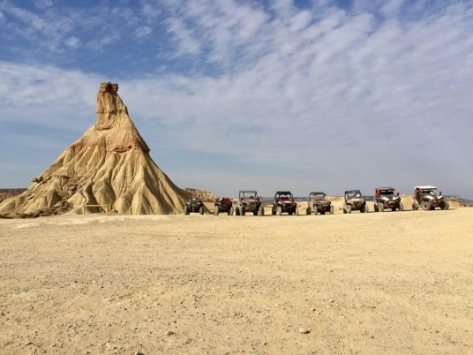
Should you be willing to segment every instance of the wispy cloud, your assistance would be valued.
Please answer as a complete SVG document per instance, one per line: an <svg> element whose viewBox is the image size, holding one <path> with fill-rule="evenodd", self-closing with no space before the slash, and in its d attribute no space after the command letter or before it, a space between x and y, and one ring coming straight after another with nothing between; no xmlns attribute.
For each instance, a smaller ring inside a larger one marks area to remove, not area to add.
<svg viewBox="0 0 473 355"><path fill-rule="evenodd" d="M452 1L440 6L396 0L384 1L354 1L351 6L339 7L335 1L315 1L301 9L291 1L270 1L263 7L260 2L214 1L143 1L141 7L122 12L124 25L97 37L89 37L78 32L75 20L73 28L59 34L61 44L77 37L75 50L79 55L95 42L100 45L124 46L102 55L124 65L127 56L131 56L130 63L137 62L131 50L122 50L140 41L149 51L139 47L140 60L145 60L150 69L145 74L139 70L113 78L120 82L120 93L153 151L189 150L209 156L217 152L242 169L255 164L276 174L260 174L271 188L297 174L299 186L315 185L334 189L338 186L370 189L375 185L389 183L407 192L415 183L424 182L443 185L443 190L473 195L473 189L457 173L467 176L473 174L473 168L464 164L473 148L473 129L469 122L473 108L468 90L473 84L473 3ZM85 103L89 107L88 116L93 123L95 95L99 82L105 78L102 74L92 74L86 69L70 70L44 64L20 64L0 61L0 101L2 109L14 112L25 121L34 119L27 114L44 107L56 112L58 106L70 104L74 109ZM79 113L68 112L66 117L55 115L54 122L73 122ZM224 185L209 174L209 184ZM144 22L136 22L136 15L147 13ZM2 116L1 121L8 122L17 118ZM87 28L96 28L97 23L89 22ZM189 170L199 169L197 161ZM235 185L245 177L237 176ZM190 181L182 185L196 186Z"/></svg>

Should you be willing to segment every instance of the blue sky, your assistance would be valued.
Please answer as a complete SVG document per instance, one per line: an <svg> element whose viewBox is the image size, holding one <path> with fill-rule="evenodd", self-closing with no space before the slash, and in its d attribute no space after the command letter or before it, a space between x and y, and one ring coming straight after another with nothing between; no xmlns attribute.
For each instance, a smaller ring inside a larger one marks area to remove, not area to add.
<svg viewBox="0 0 473 355"><path fill-rule="evenodd" d="M151 149L151 156L178 186L206 189L221 195L235 195L239 189L257 189L261 195L272 195L276 189L289 190L302 197L313 190L324 190L330 194L340 194L346 189L358 188L368 194L378 185L392 185L403 193L409 193L418 184L436 184L446 193L472 199L473 103L473 1L343 0L272 0L260 1L200 0L192 1L164 0L118 1L0 0L0 187L28 187L30 179L45 170L65 148L81 136L95 121L95 96L102 80L120 83L120 95L129 109L130 115Z"/></svg>

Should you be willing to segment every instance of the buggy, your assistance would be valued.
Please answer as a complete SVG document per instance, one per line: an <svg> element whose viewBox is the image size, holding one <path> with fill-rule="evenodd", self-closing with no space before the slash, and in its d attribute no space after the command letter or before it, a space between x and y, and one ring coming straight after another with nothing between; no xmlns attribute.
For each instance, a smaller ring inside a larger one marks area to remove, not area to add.
<svg viewBox="0 0 473 355"><path fill-rule="evenodd" d="M202 201L197 198L193 198L187 202L186 203L184 207L184 213L185 215L189 215L191 213L198 213L201 215L205 214L204 213L204 205Z"/></svg>
<svg viewBox="0 0 473 355"><path fill-rule="evenodd" d="M360 190L349 190L345 192L344 197L343 214L350 213L354 210L358 210L362 213L368 213L369 209L365 199Z"/></svg>
<svg viewBox="0 0 473 355"><path fill-rule="evenodd" d="M326 198L326 194L323 192L310 192L308 199L308 206L306 209L306 215L310 215L313 212L315 216L319 213L323 215L326 213L334 214L334 208L331 204L331 202Z"/></svg>
<svg viewBox="0 0 473 355"><path fill-rule="evenodd" d="M280 215L283 213L287 213L290 215L298 215L298 209L296 200L290 191L277 191L275 195L272 210L272 215Z"/></svg>
<svg viewBox="0 0 473 355"><path fill-rule="evenodd" d="M218 216L220 212L227 213L230 217L233 213L232 199L228 197L220 197L215 201L214 206L214 216Z"/></svg>
<svg viewBox="0 0 473 355"><path fill-rule="evenodd" d="M232 205L233 203L233 209L237 216L244 216L247 212L252 213L256 216L264 216L264 209L260 198L255 190L240 190L238 199L234 199Z"/></svg>
<svg viewBox="0 0 473 355"><path fill-rule="evenodd" d="M379 187L375 188L374 201L374 212L382 212L388 208L394 211L398 210L403 212L404 208L399 193L397 190L391 187Z"/></svg>
<svg viewBox="0 0 473 355"><path fill-rule="evenodd" d="M434 186L416 186L414 189L413 197L412 210L418 210L420 206L425 210L433 210L437 207L440 207L442 210L449 209L449 203L445 199L441 192Z"/></svg>

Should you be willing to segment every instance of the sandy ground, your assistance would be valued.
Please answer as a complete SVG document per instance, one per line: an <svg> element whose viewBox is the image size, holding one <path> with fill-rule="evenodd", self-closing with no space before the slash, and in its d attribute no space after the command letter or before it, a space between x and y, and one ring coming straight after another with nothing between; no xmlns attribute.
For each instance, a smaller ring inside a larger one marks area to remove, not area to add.
<svg viewBox="0 0 473 355"><path fill-rule="evenodd" d="M366 354L473 354L473 209L464 208L445 211L410 211L344 215L239 217L217 216L109 216L101 215L47 217L31 220L0 220L0 354Z"/></svg>

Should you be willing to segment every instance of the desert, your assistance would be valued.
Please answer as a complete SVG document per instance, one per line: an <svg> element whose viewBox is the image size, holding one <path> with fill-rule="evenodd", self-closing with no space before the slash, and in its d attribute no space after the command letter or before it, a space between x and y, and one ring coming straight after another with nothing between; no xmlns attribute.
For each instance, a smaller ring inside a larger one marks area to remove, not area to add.
<svg viewBox="0 0 473 355"><path fill-rule="evenodd" d="M472 290L473 225L471 208L453 207L449 210L340 214L321 216L267 216L159 215L146 216L93 214L52 216L33 219L0 219L1 276L0 347L5 354L350 354L468 354L472 352L473 307Z"/></svg>

